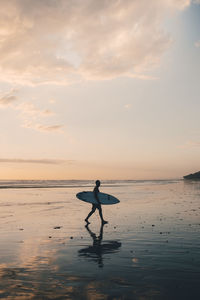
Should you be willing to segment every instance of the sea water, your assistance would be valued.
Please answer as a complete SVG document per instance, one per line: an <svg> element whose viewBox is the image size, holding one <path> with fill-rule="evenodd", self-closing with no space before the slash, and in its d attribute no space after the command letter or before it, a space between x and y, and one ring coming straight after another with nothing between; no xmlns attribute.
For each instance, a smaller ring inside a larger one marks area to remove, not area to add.
<svg viewBox="0 0 200 300"><path fill-rule="evenodd" d="M94 181L0 181L0 298L19 299L199 299L200 257L200 243L199 239L200 227L200 182L179 180L135 181L102 181L100 191L114 195L121 201L118 205L102 206L104 217L109 223L102 227L97 211L90 219L91 224L85 227L84 220L92 206L75 198L76 193L85 190L93 190Z"/></svg>

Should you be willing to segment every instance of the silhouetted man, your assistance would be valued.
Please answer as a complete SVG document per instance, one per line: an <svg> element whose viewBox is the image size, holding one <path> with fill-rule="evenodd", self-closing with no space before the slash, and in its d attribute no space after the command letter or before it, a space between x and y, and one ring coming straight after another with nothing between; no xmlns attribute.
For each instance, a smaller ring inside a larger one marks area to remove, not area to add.
<svg viewBox="0 0 200 300"><path fill-rule="evenodd" d="M97 203L98 204L92 204L92 208L91 212L90 212L85 220L88 223L86 224L90 224L90 222L88 220L92 214L97 210L95 209L98 209L100 218L101 218L102 224L104 224L109 223L103 219L102 210L99 198L98 197L99 190L100 184L101 184L99 180L96 181L96 186L95 186L93 191L95 199L96 199Z"/></svg>

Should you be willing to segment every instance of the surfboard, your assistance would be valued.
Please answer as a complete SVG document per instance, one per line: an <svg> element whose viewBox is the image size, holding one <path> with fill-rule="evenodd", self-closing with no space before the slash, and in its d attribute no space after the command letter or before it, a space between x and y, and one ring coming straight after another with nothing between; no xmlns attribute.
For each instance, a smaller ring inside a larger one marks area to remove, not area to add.
<svg viewBox="0 0 200 300"><path fill-rule="evenodd" d="M76 196L78 199L83 201L86 202L94 204L98 204L97 200L96 200L93 192L91 191L84 191L76 194ZM120 202L117 198L111 195L104 193L99 192L98 195L99 200L102 205L107 205L116 204Z"/></svg>

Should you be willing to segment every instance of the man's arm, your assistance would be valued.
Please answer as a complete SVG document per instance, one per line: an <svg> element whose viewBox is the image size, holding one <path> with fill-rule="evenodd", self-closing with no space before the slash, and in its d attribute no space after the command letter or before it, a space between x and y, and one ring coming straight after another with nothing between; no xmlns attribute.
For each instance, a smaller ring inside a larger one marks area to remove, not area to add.
<svg viewBox="0 0 200 300"><path fill-rule="evenodd" d="M100 203L100 199L99 201L98 194L99 192L97 188L95 186L93 193L94 191L94 195L96 200L99 205Z"/></svg>

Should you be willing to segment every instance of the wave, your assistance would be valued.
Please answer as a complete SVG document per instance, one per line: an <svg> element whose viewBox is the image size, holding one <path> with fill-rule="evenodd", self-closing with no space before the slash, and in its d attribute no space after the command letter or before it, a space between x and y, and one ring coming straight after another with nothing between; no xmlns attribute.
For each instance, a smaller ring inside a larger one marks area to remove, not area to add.
<svg viewBox="0 0 200 300"><path fill-rule="evenodd" d="M95 185L94 184L95 181L91 180L0 180L0 189L18 189L49 188L81 188L79 187L86 188L91 188ZM162 184L167 184L176 183L182 180L180 179L174 179L170 180L169 179L165 180L103 180L101 181L103 186L106 187L117 187L129 185L140 185L159 184L164 185Z"/></svg>

